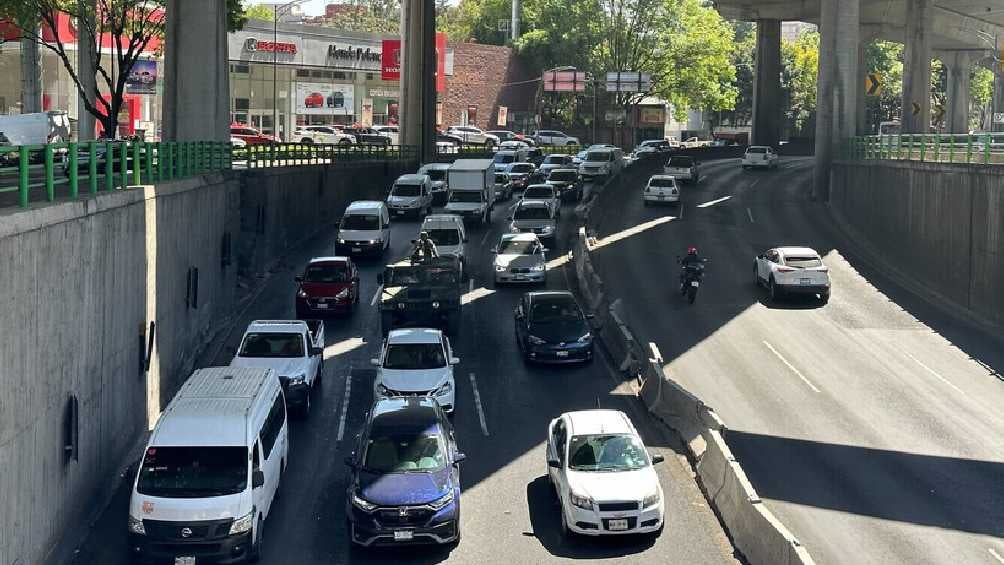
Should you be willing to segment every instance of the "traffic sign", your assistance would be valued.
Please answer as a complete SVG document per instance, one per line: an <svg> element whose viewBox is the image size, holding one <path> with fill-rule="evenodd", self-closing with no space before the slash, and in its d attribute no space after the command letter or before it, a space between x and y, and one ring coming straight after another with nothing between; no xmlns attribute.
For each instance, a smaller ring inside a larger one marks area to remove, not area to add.
<svg viewBox="0 0 1004 565"><path fill-rule="evenodd" d="M912 115L916 116L920 114L921 108L920 104L916 102L912 102Z"/></svg>
<svg viewBox="0 0 1004 565"><path fill-rule="evenodd" d="M609 72L606 75L606 90L609 92L645 92L651 89L651 78L650 74L646 73L623 71Z"/></svg>
<svg viewBox="0 0 1004 565"><path fill-rule="evenodd" d="M881 96L883 87L881 74L875 72L871 72L866 74L866 94L869 96Z"/></svg>
<svg viewBox="0 0 1004 565"><path fill-rule="evenodd" d="M1004 113L994 113L993 118L994 123L1003 124L1004 124Z"/></svg>
<svg viewBox="0 0 1004 565"><path fill-rule="evenodd" d="M584 71L570 70L572 71L544 71L542 79L544 92L583 92L586 90L587 76Z"/></svg>

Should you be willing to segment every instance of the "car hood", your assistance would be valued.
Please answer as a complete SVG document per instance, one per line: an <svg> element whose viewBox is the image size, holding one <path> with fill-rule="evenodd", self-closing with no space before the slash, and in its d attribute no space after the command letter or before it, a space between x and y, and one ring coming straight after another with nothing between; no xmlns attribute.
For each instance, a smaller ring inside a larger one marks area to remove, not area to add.
<svg viewBox="0 0 1004 565"><path fill-rule="evenodd" d="M358 491L363 499L381 506L396 506L425 504L439 499L453 488L451 470L447 467L439 471L431 472L405 472L381 474L360 470L357 480Z"/></svg>
<svg viewBox="0 0 1004 565"><path fill-rule="evenodd" d="M414 204L418 201L420 197L402 196L398 196L392 195L387 197L387 204L393 206L405 206Z"/></svg>
<svg viewBox="0 0 1004 565"><path fill-rule="evenodd" d="M578 494L589 496L596 502L629 501L635 500L641 502L643 498L656 492L659 484L652 465L638 470L618 472L592 472L568 471L568 483L570 488Z"/></svg>
<svg viewBox="0 0 1004 565"><path fill-rule="evenodd" d="M574 342L591 330L585 321L562 321L564 322L540 323L532 323L528 332L542 339L549 343L567 343Z"/></svg>
<svg viewBox="0 0 1004 565"><path fill-rule="evenodd" d="M519 229L525 229L542 228L548 226L555 227L555 222L552 218L547 220L513 220L512 225Z"/></svg>
<svg viewBox="0 0 1004 565"><path fill-rule="evenodd" d="M377 377L377 382L392 390L403 392L424 392L434 390L452 377L450 367L433 369L421 370L390 370L381 368Z"/></svg>
<svg viewBox="0 0 1004 565"><path fill-rule="evenodd" d="M354 230L340 229L338 232L338 238L348 241L368 241L380 238L381 233L379 229L367 230Z"/></svg>
<svg viewBox="0 0 1004 565"><path fill-rule="evenodd" d="M304 282L299 287L306 292L309 297L334 297L343 290L350 288L351 283L345 282L328 283L314 282Z"/></svg>
<svg viewBox="0 0 1004 565"><path fill-rule="evenodd" d="M244 368L269 368L274 369L277 375L281 378L294 376L306 373L309 367L309 360L306 358L280 358L258 357L235 357L232 361L230 366Z"/></svg>
<svg viewBox="0 0 1004 565"><path fill-rule="evenodd" d="M537 255L498 254L495 259L495 265L510 268L529 268L545 262Z"/></svg>
<svg viewBox="0 0 1004 565"><path fill-rule="evenodd" d="M140 494L134 490L130 500L129 514L139 519L186 522L217 520L242 517L251 507L251 501L247 499L249 495L249 491L223 496L192 498L171 498L152 496Z"/></svg>

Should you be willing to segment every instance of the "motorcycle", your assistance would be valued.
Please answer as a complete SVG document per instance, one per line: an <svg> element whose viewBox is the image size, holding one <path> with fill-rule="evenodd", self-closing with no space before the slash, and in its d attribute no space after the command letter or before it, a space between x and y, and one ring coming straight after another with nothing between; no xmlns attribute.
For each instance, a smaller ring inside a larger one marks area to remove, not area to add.
<svg viewBox="0 0 1004 565"><path fill-rule="evenodd" d="M698 290L703 280L706 259L701 259L700 263L684 265L681 277L680 293L687 298L690 305L695 302ZM678 263L680 262L678 257Z"/></svg>

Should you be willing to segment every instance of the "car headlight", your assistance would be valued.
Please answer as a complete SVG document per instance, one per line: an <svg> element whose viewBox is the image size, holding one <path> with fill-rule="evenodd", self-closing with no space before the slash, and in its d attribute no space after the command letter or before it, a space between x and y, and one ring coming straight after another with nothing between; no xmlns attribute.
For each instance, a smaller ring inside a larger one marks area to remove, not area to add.
<svg viewBox="0 0 1004 565"><path fill-rule="evenodd" d="M514 233L518 233L521 231L520 230L515 224L511 224L509 227L509 231Z"/></svg>
<svg viewBox="0 0 1004 565"><path fill-rule="evenodd" d="M254 511L252 511L234 520L231 525L229 533L231 535L242 534L251 530L253 523L254 515Z"/></svg>
<svg viewBox="0 0 1004 565"><path fill-rule="evenodd" d="M437 309L440 307L440 303L437 301L433 301L431 304L431 305L433 309Z"/></svg>
<svg viewBox="0 0 1004 565"><path fill-rule="evenodd" d="M543 263L542 263L534 265L529 268L533 272L543 272L545 269L545 264Z"/></svg>
<svg viewBox="0 0 1004 565"><path fill-rule="evenodd" d="M554 227L552 226L544 226L541 231L544 233L550 233L554 231Z"/></svg>
<svg viewBox="0 0 1004 565"><path fill-rule="evenodd" d="M590 496L581 495L573 491L570 491L570 502L575 506L584 509L588 510L592 510L593 506L593 501Z"/></svg>
<svg viewBox="0 0 1004 565"><path fill-rule="evenodd" d="M428 504L432 509L437 511L443 508L453 502L455 495L454 489L451 488L445 495L438 499Z"/></svg>
<svg viewBox="0 0 1004 565"><path fill-rule="evenodd" d="M587 333L577 339L577 342L587 342L591 340L592 336L590 332L587 332Z"/></svg>
<svg viewBox="0 0 1004 565"><path fill-rule="evenodd" d="M349 296L349 290L350 289L346 288L336 294L335 299L338 300L344 300L348 298Z"/></svg>
<svg viewBox="0 0 1004 565"><path fill-rule="evenodd" d="M446 381L441 385L434 391L434 396L440 396L445 395L451 393L453 389L453 385L450 381Z"/></svg>
<svg viewBox="0 0 1004 565"><path fill-rule="evenodd" d="M288 386L298 386L304 384L306 380L305 374L300 374L298 375L292 376L287 379Z"/></svg>
<svg viewBox="0 0 1004 565"><path fill-rule="evenodd" d="M532 344L538 345L545 344L546 342L547 341L539 337L532 335L528 335L527 337L528 341Z"/></svg>
<svg viewBox="0 0 1004 565"><path fill-rule="evenodd" d="M337 241L338 244L343 245L347 243L348 242L344 239L339 238Z"/></svg>
<svg viewBox="0 0 1004 565"><path fill-rule="evenodd" d="M133 534L146 535L145 528L142 520L129 515L128 518L128 532Z"/></svg>
<svg viewBox="0 0 1004 565"><path fill-rule="evenodd" d="M298 290L297 295L300 298L308 298L308 293L302 288Z"/></svg>
<svg viewBox="0 0 1004 565"><path fill-rule="evenodd" d="M657 490L656 492L652 494L645 497L642 502L642 508L649 508L658 504L660 500L660 496Z"/></svg>
<svg viewBox="0 0 1004 565"><path fill-rule="evenodd" d="M383 396L390 396L392 391L382 384L377 384L376 387L377 394Z"/></svg>
<svg viewBox="0 0 1004 565"><path fill-rule="evenodd" d="M373 239L375 240L369 240L369 244L373 245L381 243L381 240Z"/></svg>
<svg viewBox="0 0 1004 565"><path fill-rule="evenodd" d="M352 504L357 508L365 512L369 513L373 511L378 507L374 504L362 498L355 492L353 492L351 500Z"/></svg>
<svg viewBox="0 0 1004 565"><path fill-rule="evenodd" d="M507 267L503 265L495 265L495 268L496 272L503 272L507 271Z"/></svg>

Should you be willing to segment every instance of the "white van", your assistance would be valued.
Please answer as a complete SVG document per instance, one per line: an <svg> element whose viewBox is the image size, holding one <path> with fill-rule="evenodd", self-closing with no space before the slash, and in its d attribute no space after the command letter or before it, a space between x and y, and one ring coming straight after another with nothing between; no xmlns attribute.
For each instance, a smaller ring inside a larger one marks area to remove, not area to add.
<svg viewBox="0 0 1004 565"><path fill-rule="evenodd" d="M389 211L387 205L380 201L354 201L347 207L340 222L335 246L337 255L370 254L382 255L384 251L390 247L390 235L391 231Z"/></svg>
<svg viewBox="0 0 1004 565"><path fill-rule="evenodd" d="M426 217L423 222L420 231L428 233L430 237L436 245L437 252L441 255L453 255L460 259L462 270L465 266L465 244L468 240L463 220L460 216L453 214L435 214Z"/></svg>
<svg viewBox="0 0 1004 565"><path fill-rule="evenodd" d="M134 483L129 506L128 531L130 557L137 561L163 561L179 563L255 560L261 554L264 523L270 511L286 465L289 446L285 404L279 380L272 369L256 368L214 367L196 371L185 383L161 415L146 448Z"/></svg>
<svg viewBox="0 0 1004 565"><path fill-rule="evenodd" d="M5 115L0 115L0 131L4 132L11 145L41 145L49 143L65 143L70 141L70 123L67 113L62 110L36 113Z"/></svg>
<svg viewBox="0 0 1004 565"><path fill-rule="evenodd" d="M585 179L591 179L597 177L612 177L620 172L623 164L623 153L620 148L612 147L595 148L591 147L587 152L583 161L579 167L579 175Z"/></svg>

